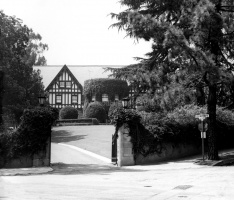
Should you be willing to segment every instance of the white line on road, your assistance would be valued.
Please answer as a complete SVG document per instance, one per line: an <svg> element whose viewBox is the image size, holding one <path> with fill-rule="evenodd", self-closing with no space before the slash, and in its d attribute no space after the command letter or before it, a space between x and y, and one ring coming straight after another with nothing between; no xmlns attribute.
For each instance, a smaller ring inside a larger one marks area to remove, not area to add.
<svg viewBox="0 0 234 200"><path fill-rule="evenodd" d="M60 145L66 146L72 149L76 150L85 154L91 156L95 158L103 161L107 163L111 163L111 159L109 159L105 157L99 155L83 149L79 148L75 146L65 144L61 143L57 143Z"/></svg>

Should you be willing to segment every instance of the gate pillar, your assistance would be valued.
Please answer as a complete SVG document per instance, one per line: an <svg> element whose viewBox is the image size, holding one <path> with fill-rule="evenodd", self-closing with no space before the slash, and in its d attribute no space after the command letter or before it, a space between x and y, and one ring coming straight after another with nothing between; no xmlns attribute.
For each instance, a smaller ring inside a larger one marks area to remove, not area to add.
<svg viewBox="0 0 234 200"><path fill-rule="evenodd" d="M135 165L134 156L132 149L131 137L128 134L130 130L127 124L124 124L123 126L119 128L118 132L117 149L118 165L121 166L130 166Z"/></svg>

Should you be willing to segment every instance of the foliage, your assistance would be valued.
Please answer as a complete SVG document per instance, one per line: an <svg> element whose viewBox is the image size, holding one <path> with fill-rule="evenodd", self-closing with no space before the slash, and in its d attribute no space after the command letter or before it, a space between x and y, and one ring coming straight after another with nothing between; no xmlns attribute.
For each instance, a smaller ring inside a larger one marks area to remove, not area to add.
<svg viewBox="0 0 234 200"><path fill-rule="evenodd" d="M112 118L112 122L116 128L116 133L114 134L117 134L118 130L121 126L125 126L127 124L128 127L130 131L128 136L131 136L131 141L133 145L134 160L135 158L136 160L137 155L141 154L144 156L155 153L161 153L162 148L160 138L154 137L154 135L150 133L150 131L145 128L141 123L141 117L138 113L137 111L128 109L118 108L113 111Z"/></svg>
<svg viewBox="0 0 234 200"><path fill-rule="evenodd" d="M32 155L40 151L45 149L47 140L50 136L51 132L51 127L56 119L56 111L50 107L38 107L34 109L26 109L23 114L20 125L16 131L10 132L5 132L0 135L0 154L6 161L11 158L19 157L25 155Z"/></svg>
<svg viewBox="0 0 234 200"><path fill-rule="evenodd" d="M123 107L122 104L122 102L118 101L119 102L115 102L111 103L108 113L108 117L112 120L114 118L114 114L113 114L115 110Z"/></svg>
<svg viewBox="0 0 234 200"><path fill-rule="evenodd" d="M3 11L0 11L0 24L1 28L0 45L0 69L4 71L5 75L4 82L4 92L3 106L7 109L12 109L12 112L17 111L17 113L14 113L16 117L18 117L18 109L22 113L24 109L29 107L38 105L38 98L37 98L44 88L41 75L39 70L36 71L32 69L34 65L45 65L46 61L43 55L43 52L48 49L48 45L41 43L42 37L38 34L34 33L33 30L24 25L21 20L15 17L8 16L3 13ZM19 122L19 118L15 119Z"/></svg>
<svg viewBox="0 0 234 200"><path fill-rule="evenodd" d="M60 110L59 115L59 119L77 119L78 117L78 113L77 109L71 106L68 106L64 107Z"/></svg>
<svg viewBox="0 0 234 200"><path fill-rule="evenodd" d="M91 102L88 106L85 112L85 117L88 118L96 118L100 123L104 123L107 118L105 109L104 109L103 105L99 102Z"/></svg>
<svg viewBox="0 0 234 200"><path fill-rule="evenodd" d="M115 99L115 95L118 94L120 99L127 96L128 94L128 86L126 81L118 80L114 79L102 78L97 78L99 79L94 79L86 80L84 83L84 94L85 98L89 103L92 99L92 95L96 95L96 100L101 102L102 100L102 94L108 94L109 99L110 101L114 101Z"/></svg>
<svg viewBox="0 0 234 200"><path fill-rule="evenodd" d="M153 42L151 52L147 53L147 59L140 59L139 64L131 65L123 69L112 69L113 76L121 78L125 80L132 80L140 84L146 85L150 94L154 93L156 97L159 88L164 92L168 90L173 82L173 76L176 76L176 80L185 79L182 81L184 87L202 91L207 88L207 108L209 115L209 121L210 125L208 142L209 146L208 151L208 158L213 160L218 159L216 124L216 116L217 94L220 85L225 85L227 90L231 90L230 83L233 79L233 63L234 54L233 50L234 40L234 31L233 25L234 5L234 1L222 0L218 1L214 0L206 0L196 1L192 0L168 1L160 0L156 2L152 0L135 1L121 0L120 4L129 8L117 14L112 13L111 16L119 21L111 26L116 27L120 30L126 31L127 35L136 39L143 39ZM200 96L204 99L204 94Z"/></svg>
<svg viewBox="0 0 234 200"><path fill-rule="evenodd" d="M114 119L112 121L115 126L117 130L126 123L130 129L129 135L131 136L133 145L133 150L135 157L140 154L145 156L156 153L160 154L163 147L162 143L171 143L175 146L182 143L186 144L190 144L199 146L201 142L200 135L200 131L198 130L198 126L199 120L195 118L195 116L202 113L206 113L206 107L202 107L194 105L186 105L169 112L165 113L161 113L155 112L148 113L143 117L145 118L143 122L142 121L143 116L138 112L134 110L125 110L121 108L114 110L112 118ZM220 141L219 149L233 147L234 131L234 113L228 110L219 107L217 110L217 127L218 137Z"/></svg>

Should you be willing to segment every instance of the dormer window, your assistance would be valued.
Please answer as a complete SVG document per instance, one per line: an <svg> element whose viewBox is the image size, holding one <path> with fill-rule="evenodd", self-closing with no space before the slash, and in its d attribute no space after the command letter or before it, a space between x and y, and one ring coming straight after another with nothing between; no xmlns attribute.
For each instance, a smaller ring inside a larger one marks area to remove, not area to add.
<svg viewBox="0 0 234 200"><path fill-rule="evenodd" d="M60 81L62 82L59 82L59 86L62 88L66 87L65 86L65 82L64 81Z"/></svg>
<svg viewBox="0 0 234 200"><path fill-rule="evenodd" d="M66 82L66 88L71 88L71 82L69 81L70 82Z"/></svg>

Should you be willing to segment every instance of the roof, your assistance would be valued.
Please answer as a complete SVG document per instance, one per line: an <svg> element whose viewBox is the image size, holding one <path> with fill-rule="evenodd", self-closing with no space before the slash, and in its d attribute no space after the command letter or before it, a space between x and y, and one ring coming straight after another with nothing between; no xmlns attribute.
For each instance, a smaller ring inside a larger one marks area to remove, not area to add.
<svg viewBox="0 0 234 200"><path fill-rule="evenodd" d="M53 85L55 81L59 79L59 78L64 71L67 71L68 73L76 84L79 85L80 88L83 88L79 82L69 69L65 64L62 68L50 83L46 88L45 90L47 90Z"/></svg>
<svg viewBox="0 0 234 200"><path fill-rule="evenodd" d="M89 79L100 78L108 78L108 75L110 75L110 72L104 72L104 68L109 67L115 68L124 67L121 65L67 65L67 67L74 76L79 82L83 87L84 85L84 81ZM60 71L63 67L65 65L49 65L45 66L34 66L33 68L37 70L38 69L41 71L42 81L45 87L46 88L47 88L54 78Z"/></svg>

